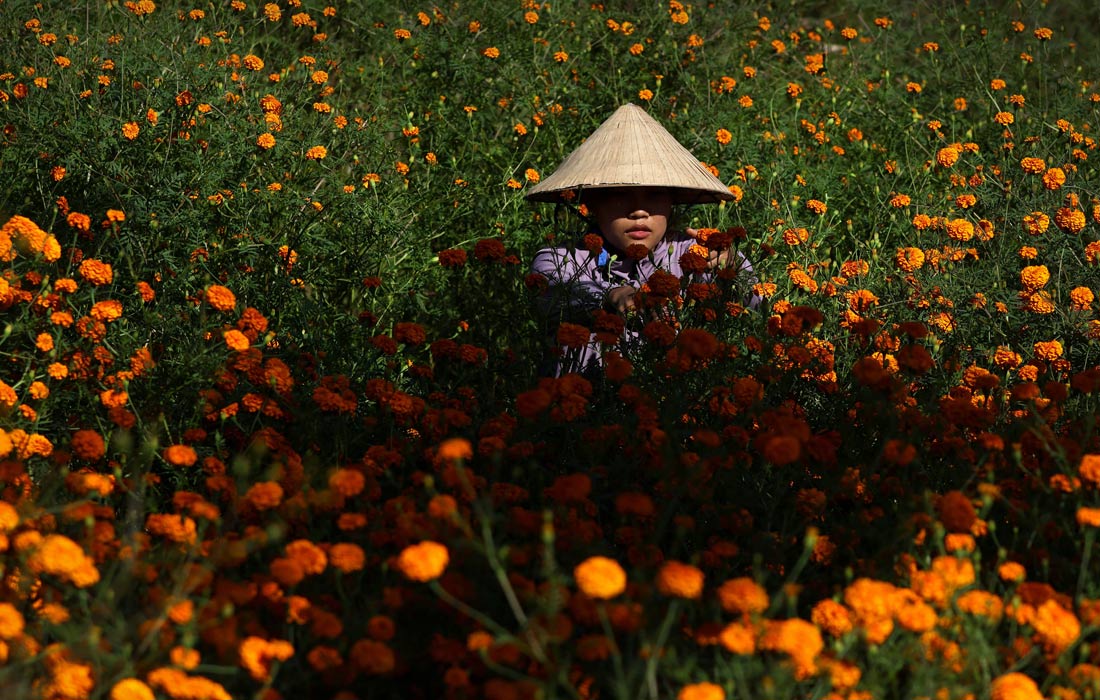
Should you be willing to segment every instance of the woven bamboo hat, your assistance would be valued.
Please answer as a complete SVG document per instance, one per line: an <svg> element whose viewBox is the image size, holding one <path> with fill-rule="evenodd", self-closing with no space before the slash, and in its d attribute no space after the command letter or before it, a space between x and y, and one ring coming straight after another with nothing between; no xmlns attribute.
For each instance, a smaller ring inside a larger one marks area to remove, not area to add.
<svg viewBox="0 0 1100 700"><path fill-rule="evenodd" d="M530 201L560 202L564 192L588 189L633 186L667 187L673 189L673 202L678 204L715 202L734 199L729 190L659 123L644 110L630 102L620 107L552 172L524 195Z"/></svg>

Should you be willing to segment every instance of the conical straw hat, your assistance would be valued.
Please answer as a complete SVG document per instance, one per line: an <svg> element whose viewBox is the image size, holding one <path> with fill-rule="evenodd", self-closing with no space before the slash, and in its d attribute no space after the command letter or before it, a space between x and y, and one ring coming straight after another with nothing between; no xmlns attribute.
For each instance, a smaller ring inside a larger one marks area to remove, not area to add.
<svg viewBox="0 0 1100 700"><path fill-rule="evenodd" d="M645 186L674 188L673 203L702 203L733 199L729 189L708 170L658 122L638 106L628 103L619 108L560 164L557 170L526 192L528 200L553 202L560 201L565 191L628 186Z"/></svg>

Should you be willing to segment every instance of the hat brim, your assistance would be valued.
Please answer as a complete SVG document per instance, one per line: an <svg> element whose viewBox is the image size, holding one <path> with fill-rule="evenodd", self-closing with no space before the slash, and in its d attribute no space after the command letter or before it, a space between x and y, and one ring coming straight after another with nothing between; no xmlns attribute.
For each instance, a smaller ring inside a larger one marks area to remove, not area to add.
<svg viewBox="0 0 1100 700"><path fill-rule="evenodd" d="M620 107L576 149L566 157L556 170L526 192L525 197L531 201L557 202L567 199L566 193L600 188L651 187L667 188L673 192L673 202L679 204L717 202L735 199L728 188L681 144L657 121L637 105L627 104Z"/></svg>

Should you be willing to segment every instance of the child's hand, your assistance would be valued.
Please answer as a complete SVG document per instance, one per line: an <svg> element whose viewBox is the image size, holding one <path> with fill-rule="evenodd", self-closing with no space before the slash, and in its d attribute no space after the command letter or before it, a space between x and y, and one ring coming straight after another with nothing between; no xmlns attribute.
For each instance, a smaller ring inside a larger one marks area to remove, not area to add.
<svg viewBox="0 0 1100 700"><path fill-rule="evenodd" d="M731 251L728 249L720 252L714 251L709 252L707 268L709 270L725 266L729 258ZM684 233L693 239L698 239L698 229L686 228Z"/></svg>
<svg viewBox="0 0 1100 700"><path fill-rule="evenodd" d="M634 295L638 289L631 286L620 286L611 289L606 295L604 303L606 307L622 315L626 315L629 312L635 309Z"/></svg>

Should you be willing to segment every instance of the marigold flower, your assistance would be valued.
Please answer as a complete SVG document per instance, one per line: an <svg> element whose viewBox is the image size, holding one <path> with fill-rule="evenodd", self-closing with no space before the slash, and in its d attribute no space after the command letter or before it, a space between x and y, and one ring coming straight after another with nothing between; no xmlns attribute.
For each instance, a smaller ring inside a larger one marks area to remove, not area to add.
<svg viewBox="0 0 1100 700"><path fill-rule="evenodd" d="M198 457L196 452L191 446L178 444L166 448L163 452L163 458L170 464L174 466L187 467L193 466L197 461Z"/></svg>
<svg viewBox="0 0 1100 700"><path fill-rule="evenodd" d="M79 269L79 273L84 280L95 286L103 286L109 284L113 281L113 271L110 265L95 259L89 258L81 262Z"/></svg>
<svg viewBox="0 0 1100 700"><path fill-rule="evenodd" d="M677 696L677 700L725 700L726 696L724 689L720 686L716 684L708 682L702 682L684 686L679 692Z"/></svg>
<svg viewBox="0 0 1100 700"><path fill-rule="evenodd" d="M716 135L716 139L719 144L725 145L729 144L732 140L732 133L723 128L717 130Z"/></svg>
<svg viewBox="0 0 1100 700"><path fill-rule="evenodd" d="M260 482L252 485L245 494L243 499L258 510L266 510L276 507L282 502L284 491L280 484L268 481L270 482Z"/></svg>
<svg viewBox="0 0 1100 700"><path fill-rule="evenodd" d="M409 546L402 550L395 563L396 568L407 578L414 581L425 582L438 578L446 568L449 562L449 554L447 548L443 545L433 541L426 540L418 544Z"/></svg>
<svg viewBox="0 0 1100 700"><path fill-rule="evenodd" d="M733 622L723 628L718 637L719 643L729 652L741 655L752 655L756 648L755 633L751 626L740 622Z"/></svg>
<svg viewBox="0 0 1100 700"><path fill-rule="evenodd" d="M780 621L766 620L764 631L757 644L761 650L781 652L790 656L795 665L795 677L801 679L807 678L817 672L816 658L825 645L817 626L798 617Z"/></svg>
<svg viewBox="0 0 1100 700"><path fill-rule="evenodd" d="M1014 672L1000 676L993 680L990 689L991 700L1043 700L1043 696L1034 680L1022 673Z"/></svg>
<svg viewBox="0 0 1100 700"><path fill-rule="evenodd" d="M248 350L251 346L251 342L246 334L236 329L231 329L223 332L223 338L225 343L228 348L234 351L241 352Z"/></svg>
<svg viewBox="0 0 1100 700"><path fill-rule="evenodd" d="M259 637L251 636L243 640L238 648L238 653L241 667L248 671L253 678L258 681L266 681L270 679L273 662L284 661L292 657L294 653L294 648L290 643L284 640L266 640Z"/></svg>
<svg viewBox="0 0 1100 700"><path fill-rule="evenodd" d="M322 145L315 145L306 150L305 156L307 159L314 160L321 160L327 157L327 148Z"/></svg>
<svg viewBox="0 0 1100 700"><path fill-rule="evenodd" d="M601 556L593 556L585 560L576 566L574 570L574 578L580 591L591 598L600 599L609 599L617 596L624 592L627 580L626 573L615 560Z"/></svg>
<svg viewBox="0 0 1100 700"><path fill-rule="evenodd" d="M270 132L266 132L257 137L256 141L256 145L262 149L267 150L271 148L275 145L276 141L275 137Z"/></svg>
<svg viewBox="0 0 1100 700"><path fill-rule="evenodd" d="M1060 654L1077 640L1081 632L1080 622L1072 612L1063 608L1055 599L1049 599L1037 607L1033 619L1029 622L1038 635L1042 644L1055 655Z"/></svg>
<svg viewBox="0 0 1100 700"><path fill-rule="evenodd" d="M679 562L670 560L665 563L660 569L656 583L658 591L664 595L688 599L698 599L702 593L704 581L704 574L699 568Z"/></svg>
<svg viewBox="0 0 1100 700"><path fill-rule="evenodd" d="M25 622L23 615L11 604L3 601L0 605L0 639L7 640L11 640L18 637L23 633Z"/></svg>
<svg viewBox="0 0 1100 700"><path fill-rule="evenodd" d="M1046 170L1042 177L1042 181L1045 188L1052 191L1057 190L1065 183L1066 179L1065 173L1061 168L1053 167Z"/></svg>
<svg viewBox="0 0 1100 700"><path fill-rule="evenodd" d="M903 248L899 248L895 257L895 263L898 268L906 272L912 272L922 267L925 261L925 254L920 248L912 247L907 247Z"/></svg>
<svg viewBox="0 0 1100 700"><path fill-rule="evenodd" d="M1046 169L1046 163L1042 158L1034 157L1024 157L1020 162L1021 168L1026 172L1032 174L1038 174L1044 172Z"/></svg>
<svg viewBox="0 0 1100 700"><path fill-rule="evenodd" d="M1100 486L1100 454L1087 454L1082 457L1078 467L1078 476L1084 481L1094 486Z"/></svg>
<svg viewBox="0 0 1100 700"><path fill-rule="evenodd" d="M448 462L459 460L468 460L473 458L473 450L469 441L464 438L450 438L440 443L437 454L440 459Z"/></svg>
<svg viewBox="0 0 1100 700"><path fill-rule="evenodd" d="M718 589L717 592L722 608L727 612L746 615L754 615L762 613L769 607L770 601L766 590L752 579L747 577L741 577L725 581Z"/></svg>
<svg viewBox="0 0 1100 700"><path fill-rule="evenodd" d="M123 125L121 132L124 138L131 141L135 140L138 136L140 132L140 127L138 123L134 122L128 122Z"/></svg>
<svg viewBox="0 0 1100 700"><path fill-rule="evenodd" d="M1079 507L1075 515L1077 524L1083 527L1089 527L1096 528L1100 527L1100 508Z"/></svg>
<svg viewBox="0 0 1100 700"><path fill-rule="evenodd" d="M155 696L151 688L140 680L133 678L128 678L119 681L113 686L109 694L109 700L155 700Z"/></svg>
<svg viewBox="0 0 1100 700"><path fill-rule="evenodd" d="M106 446L104 440L97 431L86 429L75 431L71 440L70 447L74 456L87 461L93 462L97 461L103 457L106 450Z"/></svg>
<svg viewBox="0 0 1100 700"><path fill-rule="evenodd" d="M938 150L936 154L936 162L942 167L949 168L959 161L960 154L959 149L953 146L947 146Z"/></svg>

